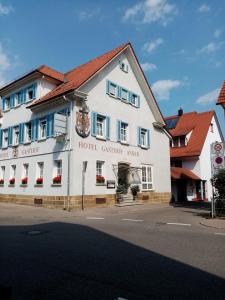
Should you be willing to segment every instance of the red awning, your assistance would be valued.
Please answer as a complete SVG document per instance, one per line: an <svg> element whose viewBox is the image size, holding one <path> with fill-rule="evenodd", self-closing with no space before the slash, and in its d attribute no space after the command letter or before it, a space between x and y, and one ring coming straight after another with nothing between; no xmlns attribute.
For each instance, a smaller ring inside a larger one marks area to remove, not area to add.
<svg viewBox="0 0 225 300"><path fill-rule="evenodd" d="M199 177L191 171L189 169L185 168L175 167L171 167L171 175L172 179L188 179L197 180L201 180L200 177Z"/></svg>

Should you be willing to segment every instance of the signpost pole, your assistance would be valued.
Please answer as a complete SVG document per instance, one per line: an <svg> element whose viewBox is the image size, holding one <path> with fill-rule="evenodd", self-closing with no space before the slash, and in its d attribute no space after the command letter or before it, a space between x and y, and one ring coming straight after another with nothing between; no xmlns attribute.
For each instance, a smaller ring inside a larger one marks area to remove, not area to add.
<svg viewBox="0 0 225 300"><path fill-rule="evenodd" d="M82 210L84 210L84 202L85 186L85 174L87 167L87 161L83 161L82 176L82 202L81 200L82 204Z"/></svg>

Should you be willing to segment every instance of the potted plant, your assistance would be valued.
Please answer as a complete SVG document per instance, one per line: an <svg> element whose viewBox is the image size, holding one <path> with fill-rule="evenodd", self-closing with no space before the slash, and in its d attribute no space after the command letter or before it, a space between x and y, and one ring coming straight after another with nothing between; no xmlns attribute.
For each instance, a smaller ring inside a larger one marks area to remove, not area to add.
<svg viewBox="0 0 225 300"><path fill-rule="evenodd" d="M14 185L15 183L15 178L11 178L9 181L10 185Z"/></svg>
<svg viewBox="0 0 225 300"><path fill-rule="evenodd" d="M4 179L0 179L0 185L4 185Z"/></svg>
<svg viewBox="0 0 225 300"><path fill-rule="evenodd" d="M41 185L43 184L43 178L37 178L36 180L36 184Z"/></svg>
<svg viewBox="0 0 225 300"><path fill-rule="evenodd" d="M28 182L28 177L24 177L23 179L22 177L21 183L22 181L22 185L26 185Z"/></svg>
<svg viewBox="0 0 225 300"><path fill-rule="evenodd" d="M97 175L96 178L96 183L104 184L105 182L105 178L103 176L99 175Z"/></svg>
<svg viewBox="0 0 225 300"><path fill-rule="evenodd" d="M133 185L132 187L131 185L131 189L130 187L133 197L135 198L137 195L139 191L140 193L140 189L139 185Z"/></svg>
<svg viewBox="0 0 225 300"><path fill-rule="evenodd" d="M54 177L53 180L53 184L61 184L61 178L62 180L61 175L58 175Z"/></svg>

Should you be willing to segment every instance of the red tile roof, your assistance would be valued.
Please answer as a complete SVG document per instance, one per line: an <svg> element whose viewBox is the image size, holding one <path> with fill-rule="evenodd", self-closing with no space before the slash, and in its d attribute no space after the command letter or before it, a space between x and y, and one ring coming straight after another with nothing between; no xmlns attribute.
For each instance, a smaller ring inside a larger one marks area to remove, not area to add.
<svg viewBox="0 0 225 300"><path fill-rule="evenodd" d="M29 107L30 108L35 106L41 103L49 101L49 100L65 93L73 90L78 88L83 84L110 61L127 47L130 46L130 43L126 43L90 61L75 68L68 72L64 74L64 80L65 82L58 86L43 97L33 102Z"/></svg>
<svg viewBox="0 0 225 300"><path fill-rule="evenodd" d="M225 80L224 82L220 92L217 102L218 105L220 105L224 106L225 109Z"/></svg>
<svg viewBox="0 0 225 300"><path fill-rule="evenodd" d="M41 65L40 67L36 69L38 71L44 75L46 75L53 78L58 80L59 81L64 82L64 74L57 71L45 65Z"/></svg>
<svg viewBox="0 0 225 300"><path fill-rule="evenodd" d="M184 157L199 156L201 153L213 116L214 116L214 111L210 111L206 112L199 113L195 112L186 113L180 116L175 128L168 131L173 137L178 136L186 135L188 133L192 132L189 140L187 146L181 147L172 147L170 150L170 154L171 158ZM170 117L164 119L167 120L172 118ZM175 118L179 116L174 116Z"/></svg>
<svg viewBox="0 0 225 300"><path fill-rule="evenodd" d="M174 179L185 179L200 180L200 178L195 174L193 172L186 168L175 167L171 167L171 177Z"/></svg>

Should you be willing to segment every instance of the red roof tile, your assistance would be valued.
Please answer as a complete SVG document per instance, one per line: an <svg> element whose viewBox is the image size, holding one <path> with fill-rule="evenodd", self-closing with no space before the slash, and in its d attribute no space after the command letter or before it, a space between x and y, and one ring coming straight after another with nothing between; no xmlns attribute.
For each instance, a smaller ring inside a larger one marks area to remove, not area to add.
<svg viewBox="0 0 225 300"><path fill-rule="evenodd" d="M38 68L37 67L37 71L38 71L43 74L58 80L59 81L64 82L64 74L57 71L45 65L43 65Z"/></svg>
<svg viewBox="0 0 225 300"><path fill-rule="evenodd" d="M171 167L171 177L174 179L185 179L200 180L200 178L195 174L193 172L186 168L175 167Z"/></svg>
<svg viewBox="0 0 225 300"><path fill-rule="evenodd" d="M224 82L220 92L217 102L217 104L222 105L223 105L225 109L225 80Z"/></svg>
<svg viewBox="0 0 225 300"><path fill-rule="evenodd" d="M130 45L130 43L126 43L90 61L75 68L68 72L64 74L65 82L60 85L51 91L43 97L33 102L29 107L30 108L63 94L67 92L78 88L109 62L117 55L121 52L128 46Z"/></svg>
<svg viewBox="0 0 225 300"><path fill-rule="evenodd" d="M170 156L173 158L180 157L184 157L199 156L201 153L212 119L213 115L214 115L214 111L210 111L201 113L193 112L184 114L180 116L176 126L174 129L168 130L173 137L178 136L186 135L188 133L192 132L189 140L187 146L181 147L172 147L170 150ZM165 120L169 120L166 117ZM174 116L177 117L179 116Z"/></svg>

